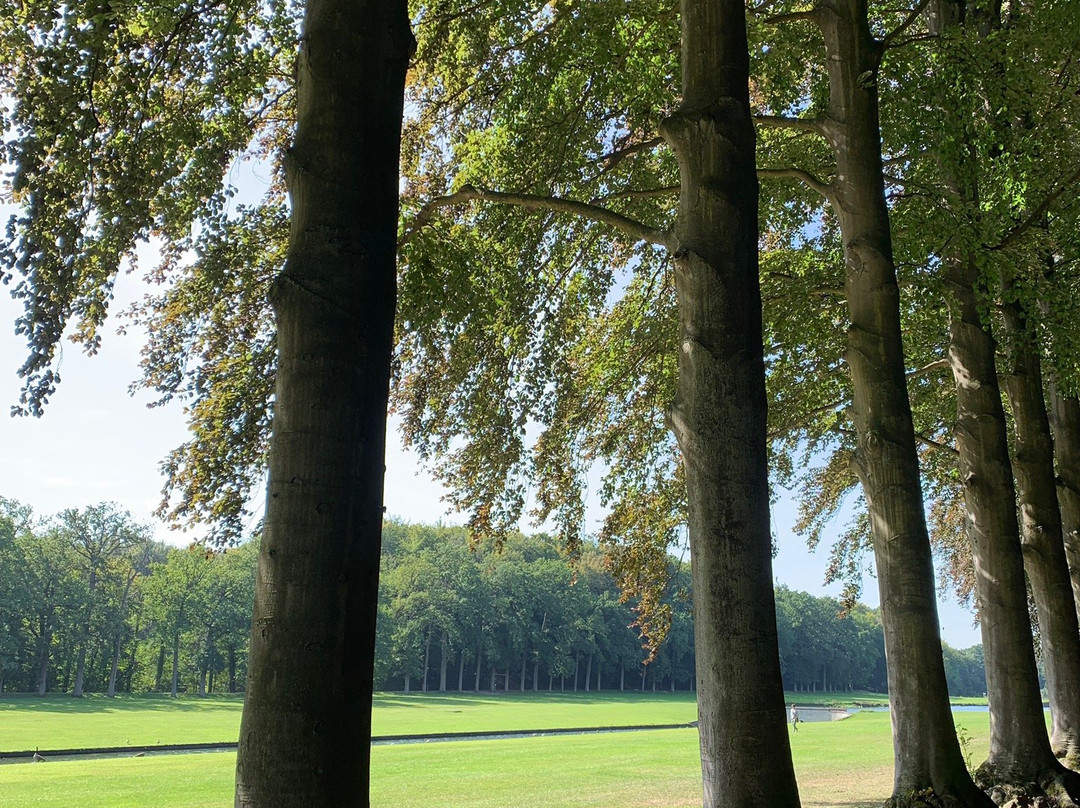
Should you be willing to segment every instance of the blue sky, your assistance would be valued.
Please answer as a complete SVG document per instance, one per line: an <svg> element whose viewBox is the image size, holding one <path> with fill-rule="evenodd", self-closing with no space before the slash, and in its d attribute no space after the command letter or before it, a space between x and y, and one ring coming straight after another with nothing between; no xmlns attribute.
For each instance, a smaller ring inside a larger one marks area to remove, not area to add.
<svg viewBox="0 0 1080 808"><path fill-rule="evenodd" d="M60 369L62 382L41 419L11 418L6 413L20 391L16 372L26 353L22 339L13 334L13 323L21 304L10 299L5 288L0 297L0 494L32 506L40 516L112 499L143 521L154 523L151 513L159 500L162 481L158 466L169 450L185 440L184 412L179 403L149 410L149 394L128 395L128 386L137 376L141 335L135 328L121 336L108 326L100 354L87 358L77 346L65 342ZM460 524L461 515L447 514L441 487L425 474L416 456L404 450L395 429L388 442L386 489L387 513L409 521ZM780 547L773 570L777 583L818 594L838 595L840 586L822 586L828 548L812 554L792 531L796 504L785 496L773 508L774 529ZM949 598L939 604L943 636L953 647L967 647L980 641L970 615ZM114 311L119 311L141 293L137 275L125 275L117 283ZM158 539L184 544L199 534L174 532L156 522ZM878 603L875 579L865 579L863 600L872 606ZM591 529L600 515L598 506L590 509Z"/></svg>

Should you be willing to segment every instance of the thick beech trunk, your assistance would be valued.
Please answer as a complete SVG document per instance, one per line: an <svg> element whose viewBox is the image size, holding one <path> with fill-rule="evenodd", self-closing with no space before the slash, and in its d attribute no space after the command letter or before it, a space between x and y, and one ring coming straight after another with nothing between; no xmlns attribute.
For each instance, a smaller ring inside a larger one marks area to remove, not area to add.
<svg viewBox="0 0 1080 808"><path fill-rule="evenodd" d="M989 755L978 774L984 787L1001 782L1024 786L1033 781L1052 793L1065 772L1053 755L1046 731L1027 607L1027 596L1012 470L1009 458L1006 424L995 364L995 341L981 323L977 293L978 270L971 262L946 260L946 284L950 300L950 359L957 388L957 419L954 431L959 452L960 479L964 489L968 537L971 544L987 681L987 693L992 717Z"/></svg>
<svg viewBox="0 0 1080 808"><path fill-rule="evenodd" d="M1056 754L1075 766L1080 765L1080 630L1064 548L1061 515L1057 500L1053 447L1044 395L1040 361L1030 326L1019 302L1006 302L1002 307L1008 368L1004 379L1013 417L1016 441L1013 466L1019 499L1024 561L1036 605L1051 714L1051 744Z"/></svg>
<svg viewBox="0 0 1080 808"><path fill-rule="evenodd" d="M837 165L832 202L842 230L846 269L845 290L851 322L845 356L853 382L852 412L858 440L855 463L869 508L880 593L893 725L894 767L893 802L903 803L915 792L931 789L946 801L969 806L991 806L991 801L974 784L965 767L952 719L942 659L933 570L905 374L899 314L899 303L881 158L877 78L883 46L869 32L866 0L822 0L815 14L826 44L830 99L824 130L835 152Z"/></svg>
<svg viewBox="0 0 1080 808"><path fill-rule="evenodd" d="M786 808L799 805L784 714L772 579L766 449L766 400L757 247L758 187L755 162L755 137L748 100L748 49L742 0L681 0L682 101L660 129L678 159L681 185L674 265L679 317L678 383L668 418L681 450L686 478L699 684L698 717L704 808L767 806Z"/></svg>
<svg viewBox="0 0 1080 808"><path fill-rule="evenodd" d="M1051 399L1050 416L1057 467L1057 488L1062 521L1063 538L1077 612L1080 619L1080 398L1063 394L1055 380L1051 379L1050 390Z"/></svg>
<svg viewBox="0 0 1080 808"><path fill-rule="evenodd" d="M363 808L369 804L370 724L382 512L386 410L396 293L395 266L400 133L404 80L413 44L405 0L307 0L296 72L298 127L286 163L292 215L288 257L270 296L278 324L278 364L271 443L266 520L259 560L247 689L238 750L236 802L237 808Z"/></svg>
<svg viewBox="0 0 1080 808"><path fill-rule="evenodd" d="M1000 783L1024 787L1037 782L1047 793L1060 794L1064 781L1077 779L1054 758L1046 730L1033 645L1031 639L1023 559L1005 417L996 365L996 342L980 314L985 308L978 267L969 255L945 255L942 263L950 319L949 359L957 389L957 418L954 429L966 510L966 530L972 552L991 720L990 752L975 776L984 789ZM950 192L961 209L978 206L977 186L964 142L944 156ZM963 18L961 4L953 0L932 0L931 29L936 34L958 30ZM961 127L950 109L941 110L950 126ZM976 16L968 25L984 19Z"/></svg>

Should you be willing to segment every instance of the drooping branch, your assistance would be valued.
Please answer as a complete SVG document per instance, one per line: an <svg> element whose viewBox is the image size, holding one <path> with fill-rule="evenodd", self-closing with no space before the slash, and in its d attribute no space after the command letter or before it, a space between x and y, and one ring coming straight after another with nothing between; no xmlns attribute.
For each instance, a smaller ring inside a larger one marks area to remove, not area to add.
<svg viewBox="0 0 1080 808"><path fill-rule="evenodd" d="M789 178L799 180L826 199L831 201L833 194L833 188L831 184L820 179L813 174L805 170L796 168L757 168L758 177L763 179L774 178Z"/></svg>
<svg viewBox="0 0 1080 808"><path fill-rule="evenodd" d="M674 235L669 229L654 228L631 218L598 205L556 197L495 191L466 185L454 194L433 199L426 203L415 216L410 227L399 240L398 247L402 246L442 208L477 201L516 206L532 211L545 211L572 214L593 222L605 224L636 241L644 241L673 250L677 247Z"/></svg>

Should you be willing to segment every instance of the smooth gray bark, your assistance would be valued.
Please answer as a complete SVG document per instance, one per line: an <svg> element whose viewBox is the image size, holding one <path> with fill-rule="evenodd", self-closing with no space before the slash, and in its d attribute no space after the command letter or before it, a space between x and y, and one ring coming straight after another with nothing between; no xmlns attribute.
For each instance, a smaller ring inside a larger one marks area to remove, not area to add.
<svg viewBox="0 0 1080 808"><path fill-rule="evenodd" d="M307 0L296 69L298 126L285 162L292 212L287 261L272 290L271 301L277 319L278 355L265 527L258 567L247 690L238 748L236 802L237 808L366 808L369 804L371 703L381 536L386 416L395 307L400 133L405 75L414 44L405 0Z"/></svg>
<svg viewBox="0 0 1080 808"><path fill-rule="evenodd" d="M678 108L660 126L679 163L681 185L673 255L679 322L678 383L668 419L680 447L686 477L697 656L699 738L705 808L792 808L799 805L786 725L778 653L771 562L766 445L766 404L761 301L758 274L758 187L755 162L755 138L748 98L749 64L744 5L741 0L681 0L682 99Z"/></svg>
<svg viewBox="0 0 1080 808"><path fill-rule="evenodd" d="M1056 755L1065 759L1073 767L1080 765L1080 629L1065 552L1054 470L1054 452L1044 394L1041 366L1032 329L1021 304L1014 299L1002 305L1007 365L1005 385L1013 416L1015 435L1013 466L1019 499L1024 561L1036 605L1051 714L1051 744Z"/></svg>
<svg viewBox="0 0 1080 808"><path fill-rule="evenodd" d="M914 793L929 789L948 804L991 807L992 801L976 787L966 769L953 724L943 666L933 571L906 380L899 312L899 300L882 166L877 78L884 47L869 31L867 0L823 0L815 6L815 19L825 38L830 99L822 130L834 149L837 166L831 201L841 227L845 256L845 290L850 319L845 357L853 383L852 415L858 440L854 461L869 509L882 610L892 718L894 757L893 804L906 804Z"/></svg>
<svg viewBox="0 0 1080 808"><path fill-rule="evenodd" d="M1050 416L1056 462L1059 505L1061 510L1063 538L1077 612L1080 619L1080 398L1063 394L1055 379L1050 379Z"/></svg>

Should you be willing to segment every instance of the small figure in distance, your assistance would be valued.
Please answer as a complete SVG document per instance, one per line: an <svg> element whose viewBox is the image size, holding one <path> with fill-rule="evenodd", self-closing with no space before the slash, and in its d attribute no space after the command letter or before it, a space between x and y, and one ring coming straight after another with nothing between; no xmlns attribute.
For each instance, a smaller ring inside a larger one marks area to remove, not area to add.
<svg viewBox="0 0 1080 808"><path fill-rule="evenodd" d="M38 762L44 762L46 759L42 756L36 752L35 752L32 757L33 762L37 763Z"/></svg>
<svg viewBox="0 0 1080 808"><path fill-rule="evenodd" d="M800 720L798 712L796 705L792 702L790 709L790 720L792 725L793 731L798 732L798 724Z"/></svg>

